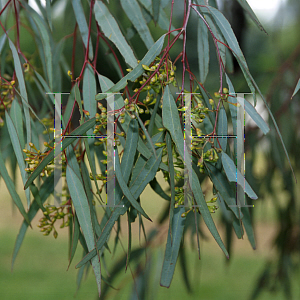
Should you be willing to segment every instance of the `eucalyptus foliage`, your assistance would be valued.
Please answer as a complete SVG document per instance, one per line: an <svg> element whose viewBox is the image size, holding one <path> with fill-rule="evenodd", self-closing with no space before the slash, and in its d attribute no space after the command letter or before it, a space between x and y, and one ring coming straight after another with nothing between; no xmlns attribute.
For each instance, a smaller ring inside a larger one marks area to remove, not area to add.
<svg viewBox="0 0 300 300"><path fill-rule="evenodd" d="M16 240L12 262L13 266L29 225L40 210L44 213L39 226L44 235L58 235L57 226L69 228L69 262L71 262L80 243L84 253L81 261L76 263L79 285L85 270L92 266L100 295L103 299L118 272L133 262L137 262L135 273L138 279L137 294L146 300L147 278L150 266L146 265L143 275L139 272L141 255L160 233L155 229L146 237L144 223L158 216L152 216L144 209L142 193L148 184L161 200L168 204L160 222L168 222L169 227L165 242L165 254L161 269L160 286L170 287L179 255L184 260L184 238L188 228L197 236L198 248L201 218L228 259L232 227L239 240L247 233L252 249L256 248L249 208L257 195L237 167L236 156L240 141L232 144L227 137L238 133L237 110L241 105L265 135L269 132L269 127L252 104L246 100L240 103L230 79L231 52L238 62L251 93L259 94L268 108L267 102L251 75L246 61L230 25L214 1L190 0L180 1L182 26L177 29L173 23L174 7L174 0L66 1L47 1L45 6L36 0L39 13L22 0L0 1L1 31L0 41L1 69L1 88L0 121L1 129L0 172L14 202L24 219ZM69 93L67 101L63 101L61 114L62 152L60 165L63 184L60 204L48 202L54 192L55 155L54 120L54 93ZM109 276L102 268L110 250L108 244L112 231L116 231L115 247L117 246L121 227L120 216L127 215L129 233L127 255L123 262L116 266ZM187 53L188 25L191 21L197 28L197 44L193 46L198 52L199 74L193 74ZM27 204L21 200L7 171L5 162L9 157L14 171L19 165ZM209 92L205 87L213 51L217 57L219 72L214 74L219 90ZM144 230L146 244L131 250L132 235L131 227L134 221ZM226 247L215 225L213 214L219 207L226 233ZM239 1L260 30L264 30L246 0ZM109 182L114 182L114 203L109 206L103 194L108 193ZM203 184L206 179L211 180L213 197L209 199L202 191ZM113 121L114 146L109 146L107 131L110 117ZM237 202L236 192L239 185L246 194L245 206ZM270 109L268 109L286 156L289 160L281 135ZM164 191L156 175L162 172L170 191ZM113 148L114 169L112 177L107 176ZM113 108L105 101L115 92ZM191 99L190 108L184 101ZM154 39L154 32L161 35ZM188 117L192 120L189 128ZM300 89L298 83L295 93Z"/></svg>

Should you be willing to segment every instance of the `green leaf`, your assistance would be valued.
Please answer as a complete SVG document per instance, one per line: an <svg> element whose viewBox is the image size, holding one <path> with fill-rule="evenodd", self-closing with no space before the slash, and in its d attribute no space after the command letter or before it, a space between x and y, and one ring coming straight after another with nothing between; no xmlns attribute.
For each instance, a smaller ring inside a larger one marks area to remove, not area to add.
<svg viewBox="0 0 300 300"><path fill-rule="evenodd" d="M150 181L154 178L161 160L162 153L162 149L157 150L157 159L152 155L144 166L140 173L141 175L138 180L134 182L130 188L130 192L136 200L142 192ZM119 203L117 201L118 206L114 209L109 219L106 223L104 227L101 235L97 242L97 249L100 250L104 245L113 227L116 220L127 211L130 206L130 202L124 197ZM82 266L96 255L97 255L97 251L94 249L87 254L76 266L76 268L80 268Z"/></svg>
<svg viewBox="0 0 300 300"><path fill-rule="evenodd" d="M150 185L154 192L160 196L162 198L168 201L171 201L170 196L167 195L162 188L156 179L155 177L150 183Z"/></svg>
<svg viewBox="0 0 300 300"><path fill-rule="evenodd" d="M249 212L249 208L244 206L243 205L241 209L244 216L243 221L244 226L249 240L251 245L254 250L256 249L256 245L253 228L251 222L251 220Z"/></svg>
<svg viewBox="0 0 300 300"><path fill-rule="evenodd" d="M96 83L94 72L90 64L87 64L85 68L84 74L83 77L83 97L84 109L88 111L90 113L90 117L94 117L96 115L97 109L95 98L97 92Z"/></svg>
<svg viewBox="0 0 300 300"><path fill-rule="evenodd" d="M97 22L101 28L106 37L112 41L116 46L127 63L133 68L137 66L137 60L132 50L125 39L116 21L102 1L96 1L94 8L95 14L95 18Z"/></svg>
<svg viewBox="0 0 300 300"><path fill-rule="evenodd" d="M223 137L218 137L218 140L220 144L223 151L226 152L227 142L228 129L227 120L227 116L224 107L221 107L219 110L218 115L217 134L218 136L222 136Z"/></svg>
<svg viewBox="0 0 300 300"><path fill-rule="evenodd" d="M209 51L208 30L204 22L200 19L198 21L197 42L198 57L199 71L199 79L202 84L204 83L208 74L209 68L209 57L210 59Z"/></svg>
<svg viewBox="0 0 300 300"><path fill-rule="evenodd" d="M159 18L160 8L160 4L161 0L152 0L153 16L154 22L157 23Z"/></svg>
<svg viewBox="0 0 300 300"><path fill-rule="evenodd" d="M233 161L231 159L226 153L222 152L221 158L223 167L227 177L229 181L233 182L237 182L242 188L245 188L245 191L251 199L256 199L258 198L254 191L253 191L251 187L244 177L237 168Z"/></svg>
<svg viewBox="0 0 300 300"><path fill-rule="evenodd" d="M295 89L291 98L293 98L298 91L299 91L300 87L300 77L299 79Z"/></svg>
<svg viewBox="0 0 300 300"><path fill-rule="evenodd" d="M165 91L163 97L163 122L164 126L168 129L177 148L182 158L184 159L184 144L183 133L181 128L181 124L176 104L173 97L170 93L169 86L166 86ZM191 166L187 165L189 177L192 181L191 184L196 203L199 205L199 208L202 215L203 219L211 233L227 257L228 257L228 253L221 239L213 221L210 213L207 207L204 197L197 175Z"/></svg>
<svg viewBox="0 0 300 300"><path fill-rule="evenodd" d="M121 5L123 8L126 14L136 29L147 48L150 49L154 43L152 36L144 18L140 7L137 1L135 0L121 0Z"/></svg>
<svg viewBox="0 0 300 300"><path fill-rule="evenodd" d="M237 97L237 101L242 105L244 104L244 108L245 110L252 119L262 131L265 135L270 131L270 129L268 125L261 116L252 105L253 104L249 103L246 99L241 100L241 98Z"/></svg>
<svg viewBox="0 0 300 300"><path fill-rule="evenodd" d="M244 56L241 50L230 24L221 12L216 9L212 7L208 8L210 9L204 8L201 9L204 11L209 11L219 28L234 56L236 57L239 64L241 68L248 85L250 89L253 94L255 104L256 106L255 88L252 82L252 78L249 75L249 69Z"/></svg>
<svg viewBox="0 0 300 300"><path fill-rule="evenodd" d="M22 101L26 124L27 140L26 142L29 143L31 140L31 125L30 120L31 120L29 112L28 103L28 98L25 83L23 72L21 64L17 50L11 40L9 38L9 43L13 56L15 68L16 75L18 80L20 91Z"/></svg>
<svg viewBox="0 0 300 300"><path fill-rule="evenodd" d="M93 230L91 217L90 210L87 197L83 187L82 182L78 176L69 165L67 165L66 174L66 178L68 186L72 200L78 219L80 225L87 245L89 251L93 250L95 246L94 234ZM91 261L96 279L98 289L99 297L101 293L101 271L100 260L96 255Z"/></svg>
<svg viewBox="0 0 300 300"><path fill-rule="evenodd" d="M10 112L10 116L15 126L17 132L17 136L19 137L21 149L25 149L25 144L23 128L23 118L21 106L19 104L17 100L15 101L13 101L12 104Z"/></svg>
<svg viewBox="0 0 300 300"><path fill-rule="evenodd" d="M264 29L262 25L256 16L254 12L246 0L237 0L239 3L249 15L254 22L256 23L260 30L266 33L267 33L265 29Z"/></svg>
<svg viewBox="0 0 300 300"><path fill-rule="evenodd" d="M3 178L9 192L15 204L18 208L20 212L28 224L30 224L30 221L28 216L26 212L22 202L17 192L16 191L15 186L7 171L1 152L1 149L0 152L0 173Z"/></svg>
<svg viewBox="0 0 300 300"><path fill-rule="evenodd" d="M6 120L9 133L12 144L18 163L20 170L23 183L25 186L25 184L27 180L27 173L25 170L25 162L24 157L17 131L7 111L5 111ZM29 190L25 191L27 202L28 208L30 205L30 192Z"/></svg>
<svg viewBox="0 0 300 300"><path fill-rule="evenodd" d="M172 229L172 238L171 240L170 230L168 231L168 235L166 248L162 271L161 276L160 285L165 287L169 287L171 283L175 269L176 264L178 256L179 250L180 245L183 234L185 223L186 218L181 217L181 214L185 212L185 207L181 207L174 209L174 215Z"/></svg>
<svg viewBox="0 0 300 300"><path fill-rule="evenodd" d="M80 126L74 130L68 138L64 138L62 142L62 151L76 140L78 140L78 136L82 135L88 131L88 130L94 126L96 121L94 117L88 121L84 123ZM42 171L45 167L47 165L54 159L54 150L51 150L48 155L44 158L31 175L28 179L24 187L24 189L28 188L29 186L34 180Z"/></svg>
<svg viewBox="0 0 300 300"><path fill-rule="evenodd" d="M30 223L36 215L40 208L36 201L37 200L34 200L31 205L28 212L28 217L29 221L28 223L25 219L23 222L19 231L15 244L12 257L12 269L14 264L14 263L21 246L25 236L28 227ZM46 179L40 188L39 193L42 204L43 203L47 200L50 194L53 193L54 179L54 174L50 175L52 176L46 178Z"/></svg>
<svg viewBox="0 0 300 300"><path fill-rule="evenodd" d="M81 36L86 49L87 49L88 39L89 31L88 24L87 24L83 8L80 0L72 0L72 4L75 15L76 21L78 25ZM89 43L89 59L92 60L93 58L93 47L90 38Z"/></svg>
<svg viewBox="0 0 300 300"><path fill-rule="evenodd" d="M129 80L133 82L136 79L143 74L145 70L143 69L142 65L150 65L152 61L153 62L155 58L161 51L164 41L166 35L162 35L155 43L136 67L129 73L125 76L117 83L108 89L102 89L102 93L114 93L118 92L127 85L127 81ZM98 94L96 97L96 100L101 100L105 98L107 96Z"/></svg>
<svg viewBox="0 0 300 300"><path fill-rule="evenodd" d="M31 13L30 14L34 21L40 33L40 37L42 42L44 53L46 66L47 74L50 90L53 90L53 66L52 55L51 38L51 34L48 29L47 26L44 21L38 13L27 5L25 5L27 10Z"/></svg>
<svg viewBox="0 0 300 300"><path fill-rule="evenodd" d="M122 158L121 167L122 174L125 182L127 184L131 173L132 167L134 163L134 159L137 148L139 135L139 128L138 124L136 120L131 120L129 124L126 137L126 141Z"/></svg>
<svg viewBox="0 0 300 300"><path fill-rule="evenodd" d="M122 175L120 162L119 160L119 156L117 146L115 149L115 174L121 189L124 195L134 208L146 218L151 221L150 217L148 216L140 205L133 196L126 183Z"/></svg>
<svg viewBox="0 0 300 300"><path fill-rule="evenodd" d="M171 239L172 244L173 242L173 234L172 229L174 213L175 201L175 176L173 160L172 149L172 142L171 137L169 133L167 133L166 136L166 141L168 157L168 163L170 180L171 196L170 206L169 217L169 228Z"/></svg>
<svg viewBox="0 0 300 300"><path fill-rule="evenodd" d="M216 189L222 197L222 198L227 204L232 211L238 219L239 219L243 218L237 206L236 199L236 194L235 190L233 190L224 174L219 170L211 164L207 163L205 165L209 175Z"/></svg>
<svg viewBox="0 0 300 300"><path fill-rule="evenodd" d="M6 34L5 33L1 36L0 41L0 55L4 47L6 39Z"/></svg>

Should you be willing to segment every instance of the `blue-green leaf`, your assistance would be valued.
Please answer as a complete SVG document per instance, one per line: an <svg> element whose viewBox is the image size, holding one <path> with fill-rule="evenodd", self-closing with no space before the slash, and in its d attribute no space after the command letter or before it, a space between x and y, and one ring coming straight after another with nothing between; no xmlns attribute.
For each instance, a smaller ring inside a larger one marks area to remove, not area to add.
<svg viewBox="0 0 300 300"><path fill-rule="evenodd" d="M114 43L129 66L133 67L133 68L137 66L137 60L132 50L125 39L116 21L107 8L105 4L101 1L96 1L94 8L95 14L95 18L97 22L101 28L106 37Z"/></svg>
<svg viewBox="0 0 300 300"><path fill-rule="evenodd" d="M300 79L299 79L295 89L293 93L292 97L292 99L299 90L300 88Z"/></svg>
<svg viewBox="0 0 300 300"><path fill-rule="evenodd" d="M256 23L260 30L266 32L264 33L268 33L266 31L256 16L254 12L246 0L237 0L244 9L249 15L254 22Z"/></svg>
<svg viewBox="0 0 300 300"><path fill-rule="evenodd" d="M13 268L14 263L21 246L30 222L31 222L40 208L36 201L37 200L34 200L31 205L29 209L28 214L29 221L28 223L25 219L23 222L19 231L15 244L13 252L12 261L12 268ZM52 175L45 180L45 181L40 188L39 193L42 204L43 203L48 199L49 195L53 192L54 180L54 175L52 172Z"/></svg>
<svg viewBox="0 0 300 300"><path fill-rule="evenodd" d="M151 221L151 220L144 210L136 200L133 196L126 183L124 180L121 170L121 166L120 164L118 150L116 146L115 151L115 171L117 180L124 195L134 208L146 218Z"/></svg>
<svg viewBox="0 0 300 300"><path fill-rule="evenodd" d="M25 186L27 179L27 173L25 170L25 162L24 157L17 131L7 111L5 111L6 120L9 133L13 148L19 165L20 170L23 183ZM27 202L28 208L30 205L30 190L25 191Z"/></svg>
<svg viewBox="0 0 300 300"><path fill-rule="evenodd" d="M70 135L75 137L70 137L63 139L62 144L62 151L76 140L78 140L78 136L82 135L88 131L88 130L94 126L96 121L94 117L88 121L84 123L73 131ZM29 186L34 180L42 171L48 163L49 164L54 158L54 150L51 150L49 153L41 162L33 172L28 179L24 187L24 189L28 188Z"/></svg>
<svg viewBox="0 0 300 300"><path fill-rule="evenodd" d="M150 49L154 43L152 36L144 18L140 7L137 1L135 0L121 0L121 4L126 14L134 26L148 49Z"/></svg>
<svg viewBox="0 0 300 300"><path fill-rule="evenodd" d="M209 68L209 57L210 59L209 51L208 30L205 23L199 18L198 22L197 41L198 58L199 70L199 79L202 84L204 83L208 74Z"/></svg>
<svg viewBox="0 0 300 300"><path fill-rule="evenodd" d="M154 177L157 171L159 164L161 160L162 153L162 149L157 150L157 158L153 155L149 158L147 162L141 171L141 175L130 187L130 191L134 198L137 199L147 185ZM100 250L104 245L113 227L116 220L127 211L130 206L130 202L124 197L119 203L117 201L118 206L113 211L103 230L101 235L97 242L97 249ZM97 255L96 248L87 254L76 266L76 268L80 268L82 266L96 255Z"/></svg>
<svg viewBox="0 0 300 300"><path fill-rule="evenodd" d="M75 210L89 251L92 251L95 247L94 233L93 230L90 210L87 197L85 193L84 188L82 182L78 176L69 165L67 165L66 176L67 183ZM99 297L101 293L101 270L100 261L97 256L93 257L91 261L96 279L98 289Z"/></svg>
<svg viewBox="0 0 300 300"><path fill-rule="evenodd" d="M30 224L30 221L24 207L22 202L17 192L16 191L15 186L7 171L1 152L1 149L0 151L0 173L3 178L9 192L15 204L18 208L20 212L28 224Z"/></svg>
<svg viewBox="0 0 300 300"><path fill-rule="evenodd" d="M184 144L183 133L181 128L181 124L177 108L175 101L173 97L170 93L169 86L166 86L163 97L163 125L167 128L171 135L172 139L176 146L180 155L184 160ZM228 257L228 253L223 243L214 223L210 213L207 207L204 197L197 175L190 165L186 165L191 182L190 183L192 187L192 191L194 195L196 203L199 205L199 209L203 217L203 219L211 233L227 257Z"/></svg>
<svg viewBox="0 0 300 300"><path fill-rule="evenodd" d="M159 19L160 5L161 0L152 0L153 17L154 22L157 23Z"/></svg>
<svg viewBox="0 0 300 300"><path fill-rule="evenodd" d="M261 116L252 105L253 104L249 103L246 99L243 99L243 101L238 97L237 96L237 100L242 106L244 103L244 108L245 110L252 119L262 131L265 135L266 134L270 131L270 129L268 125Z"/></svg>
<svg viewBox="0 0 300 300"><path fill-rule="evenodd" d="M0 55L5 44L6 38L6 34L5 33L1 36L0 41Z"/></svg>
<svg viewBox="0 0 300 300"><path fill-rule="evenodd" d="M153 62L155 58L161 51L164 42L165 36L166 35L162 35L150 49L144 57L136 67L129 73L125 76L117 83L108 89L107 90L103 89L102 88L102 93L114 93L118 92L127 85L127 81L129 80L133 82L136 79L144 73L144 69L143 69L142 65L150 65L152 61ZM107 96L98 94L96 97L96 100L100 100L105 98Z"/></svg>
<svg viewBox="0 0 300 300"><path fill-rule="evenodd" d="M237 182L240 186L244 188L245 185L245 191L251 199L256 199L258 198L254 191L252 189L248 182L246 181L244 177L237 168L236 166L229 156L224 152L222 152L221 158L224 169L227 177L229 181L233 182Z"/></svg>
<svg viewBox="0 0 300 300"><path fill-rule="evenodd" d="M20 144L22 149L25 149L25 144L23 128L23 118L21 106L19 104L17 100L15 101L13 101L12 104L10 112L10 116L15 126L17 133L18 138L19 136Z"/></svg>
<svg viewBox="0 0 300 300"><path fill-rule="evenodd" d="M76 21L78 25L80 33L81 33L82 39L86 49L87 49L88 39L89 30L88 27L84 13L84 11L80 0L72 0L73 9L75 14ZM89 59L92 60L93 58L93 47L90 38L89 43Z"/></svg>
<svg viewBox="0 0 300 300"><path fill-rule="evenodd" d="M218 116L217 135L223 137L218 137L218 140L220 144L223 151L226 152L227 142L228 128L227 121L227 117L225 109L222 107L219 109Z"/></svg>
<svg viewBox="0 0 300 300"><path fill-rule="evenodd" d="M27 140L26 142L29 143L31 140L31 125L30 120L31 120L29 112L28 102L28 98L25 83L23 72L21 64L17 50L11 40L9 38L9 44L12 51L14 62L16 75L17 77L20 89L20 92L22 100L26 124Z"/></svg>
<svg viewBox="0 0 300 300"><path fill-rule="evenodd" d="M97 91L96 86L96 82L94 72L90 64L87 64L85 68L85 69L83 77L83 97L84 109L88 111L90 113L90 117L94 117L96 115L97 109L95 98Z"/></svg>
<svg viewBox="0 0 300 300"><path fill-rule="evenodd" d="M249 212L249 208L243 205L241 209L244 216L243 221L244 226L249 240L251 245L254 250L256 249L256 245L253 228L251 222L251 218Z"/></svg>
<svg viewBox="0 0 300 300"><path fill-rule="evenodd" d="M169 287L171 283L175 269L176 264L177 260L181 241L185 224L185 218L181 217L181 214L184 213L185 209L184 207L174 209L174 215L172 229L172 240L171 238L170 231L168 231L168 236L163 265L161 276L160 285L165 287Z"/></svg>

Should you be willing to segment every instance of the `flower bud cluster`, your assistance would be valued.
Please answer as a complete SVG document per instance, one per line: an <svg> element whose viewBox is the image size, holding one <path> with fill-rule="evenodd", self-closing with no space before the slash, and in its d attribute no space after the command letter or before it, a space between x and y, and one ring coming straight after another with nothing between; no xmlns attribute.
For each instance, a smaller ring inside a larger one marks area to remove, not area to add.
<svg viewBox="0 0 300 300"><path fill-rule="evenodd" d="M0 81L0 95L1 99L0 106L0 128L4 126L4 121L2 118L2 117L5 113L5 109L10 108L13 100L14 100L14 91L15 81L13 80L9 82L5 81L1 78Z"/></svg>
<svg viewBox="0 0 300 300"><path fill-rule="evenodd" d="M68 205L69 201L62 202L62 204L60 207L50 206L50 205L45 207L44 215L40 220L38 225L37 225L40 229L41 232L43 232L43 235L48 236L53 230L53 234L54 238L57 238L58 234L57 230L55 228L55 224L57 220L62 220L62 225L61 223L60 228L68 227L73 216L73 215L70 209L70 205Z"/></svg>

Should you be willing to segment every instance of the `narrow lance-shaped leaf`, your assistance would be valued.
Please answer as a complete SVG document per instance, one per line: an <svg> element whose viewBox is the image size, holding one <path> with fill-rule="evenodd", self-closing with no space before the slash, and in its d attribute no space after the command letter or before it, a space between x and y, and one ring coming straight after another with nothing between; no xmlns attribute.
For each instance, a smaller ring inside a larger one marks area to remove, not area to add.
<svg viewBox="0 0 300 300"><path fill-rule="evenodd" d="M227 142L228 129L227 120L227 116L224 107L222 107L219 109L218 116L218 123L217 128L218 140L220 144L223 151L226 152Z"/></svg>
<svg viewBox="0 0 300 300"><path fill-rule="evenodd" d="M210 59L209 51L208 30L204 22L199 18L198 22L197 41L198 58L199 70L199 79L202 84L205 82L209 69L209 57Z"/></svg>
<svg viewBox="0 0 300 300"><path fill-rule="evenodd" d="M184 142L182 130L177 107L175 101L173 97L170 93L169 86L166 86L165 91L163 97L163 123L170 133L173 141L175 144L182 158L184 158ZM195 200L198 205L204 221L213 236L218 244L228 258L228 253L223 243L215 225L212 218L207 206L197 175L190 165L186 165L188 171L190 182L195 199Z"/></svg>
<svg viewBox="0 0 300 300"><path fill-rule="evenodd" d="M117 83L108 89L102 89L102 93L114 93L118 92L125 87L126 87L128 79L129 80L133 82L133 81L143 74L145 70L143 69L142 65L147 65L147 66L152 62L153 62L155 58L161 51L164 41L166 35L162 35L155 43L136 67L129 73L125 76ZM107 96L99 94L96 96L96 100L100 100L105 98Z"/></svg>
<svg viewBox="0 0 300 300"><path fill-rule="evenodd" d="M84 13L84 11L80 0L72 0L73 9L75 14L77 25L78 23L79 30L81 34L84 45L87 50L88 39L88 35L89 31L88 27ZM89 59L92 60L93 58L93 47L90 38L89 43Z"/></svg>
<svg viewBox="0 0 300 300"><path fill-rule="evenodd" d="M137 60L132 50L125 39L116 21L107 8L105 4L101 1L96 1L94 8L95 14L95 18L97 22L101 28L106 37L112 41L116 46L119 50L121 54L129 65L134 68L137 64Z"/></svg>
<svg viewBox="0 0 300 300"><path fill-rule="evenodd" d="M69 165L67 165L66 176L67 182L72 200L78 219L80 225L87 245L89 251L93 250L95 246L94 234L93 230L91 217L90 210L87 197L85 193L84 188L81 181L78 176ZM101 271L100 260L96 255L91 261L96 279L98 289L99 297L101 293Z"/></svg>
<svg viewBox="0 0 300 300"><path fill-rule="evenodd" d="M240 4L246 11L250 16L252 20L256 23L260 30L266 32L264 33L268 33L266 31L258 19L250 6L246 0L237 0Z"/></svg>
<svg viewBox="0 0 300 300"><path fill-rule="evenodd" d="M294 91L292 97L293 98L299 90L300 88L300 77L298 81L298 82Z"/></svg>
<svg viewBox="0 0 300 300"><path fill-rule="evenodd" d="M140 205L133 196L124 180L124 179L121 172L121 167L119 159L118 150L116 146L115 151L115 169L116 177L124 195L135 209L140 213L146 218L149 220L151 220Z"/></svg>
<svg viewBox="0 0 300 300"><path fill-rule="evenodd" d="M160 285L165 287L169 287L171 283L175 269L176 264L177 260L181 241L185 224L185 218L181 217L182 213L184 213L185 209L184 207L174 209L174 215L172 229L172 240L171 238L170 231L168 231L168 235L166 248L162 271L161 276Z"/></svg>
<svg viewBox="0 0 300 300"><path fill-rule="evenodd" d="M34 200L31 205L29 209L28 214L29 221L28 223L25 219L23 222L19 231L15 244L12 259L12 269L18 253L20 249L27 230L28 226L35 216L40 209L40 208L36 201ZM40 196L41 202L43 203L47 200L49 196L53 191L54 178L54 174L52 172L51 176L46 178L46 179L40 188L38 192Z"/></svg>
<svg viewBox="0 0 300 300"><path fill-rule="evenodd" d="M255 106L256 104L255 88L252 82L252 78L249 75L249 69L244 56L241 50L230 24L221 12L216 9L212 7L208 8L210 9L204 8L201 9L204 11L209 11L219 28L233 54L237 59L240 66L244 75L246 81L250 89L253 94Z"/></svg>
<svg viewBox="0 0 300 300"><path fill-rule="evenodd" d="M23 154L24 154L22 150L18 134L9 114L5 111L6 120L9 133L12 144L20 169L22 179L24 186L26 183L28 175L26 171L25 170L25 162ZM27 190L25 192L27 200L27 204L29 208L30 205L30 192L31 191Z"/></svg>
<svg viewBox="0 0 300 300"><path fill-rule="evenodd" d="M138 181L133 184L130 188L130 192L136 200L142 192L150 181L154 178L161 160L162 153L162 149L157 150L157 158L155 158L153 154L148 160L146 164L141 171L141 175ZM121 206L115 208L110 217L104 228L100 237L97 242L97 249L100 250L104 245L113 227L116 220L127 211L130 205L130 203L125 197L117 204ZM79 268L94 257L97 253L95 249L94 249L85 256L76 266L76 268Z"/></svg>
<svg viewBox="0 0 300 300"><path fill-rule="evenodd" d="M239 97L237 97L237 101L242 105L244 104L244 109L256 124L262 131L265 135L266 134L270 131L270 129L268 125L261 116L252 105L252 104L247 101L246 99L242 99Z"/></svg>
<svg viewBox="0 0 300 300"><path fill-rule="evenodd" d="M84 123L73 131L71 135L75 136L74 137L70 137L63 139L62 144L62 151L76 140L78 140L78 136L83 134L87 132L88 129L92 128L95 124L95 118L93 118L88 121ZM24 189L28 188L29 186L34 180L42 171L45 167L47 165L54 159L54 150L52 149L48 154L41 162L33 172L28 179L24 187Z"/></svg>
<svg viewBox="0 0 300 300"><path fill-rule="evenodd" d="M136 29L147 48L150 49L151 47L154 43L152 36L144 18L140 7L137 1L135 0L121 0L121 4L126 14Z"/></svg>
<svg viewBox="0 0 300 300"><path fill-rule="evenodd" d="M244 177L237 168L234 163L231 159L226 153L222 152L221 158L222 160L222 164L224 168L227 177L229 181L233 182L237 182L243 189L245 184L245 191L251 199L256 199L258 198L254 191L252 189L248 182L246 181Z"/></svg>
<svg viewBox="0 0 300 300"><path fill-rule="evenodd" d="M157 23L159 19L160 5L161 0L152 0L153 16L154 22Z"/></svg>
<svg viewBox="0 0 300 300"><path fill-rule="evenodd" d="M26 142L29 143L31 140L31 125L30 120L31 120L29 112L28 103L28 98L25 83L23 72L21 64L18 53L14 45L10 39L9 40L9 44L12 51L13 56L14 60L15 70L19 85L20 89L21 99L22 97L23 108L25 117L26 125L27 138Z"/></svg>
<svg viewBox="0 0 300 300"><path fill-rule="evenodd" d="M16 191L15 186L7 171L1 152L1 149L0 151L0 174L3 178L9 192L15 204L18 208L20 212L28 224L30 224L30 221L24 207L20 198L17 192Z"/></svg>

